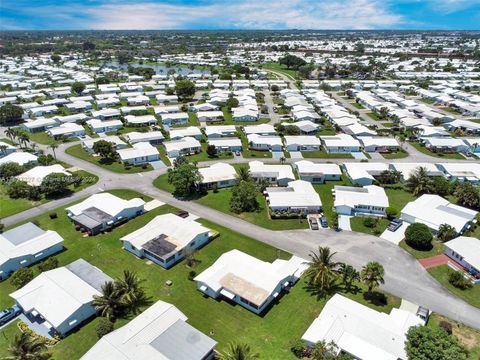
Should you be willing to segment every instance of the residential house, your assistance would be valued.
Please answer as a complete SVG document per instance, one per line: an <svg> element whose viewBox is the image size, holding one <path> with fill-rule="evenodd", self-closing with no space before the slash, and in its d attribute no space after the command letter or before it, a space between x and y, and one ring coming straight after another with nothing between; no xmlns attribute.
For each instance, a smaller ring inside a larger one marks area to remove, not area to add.
<svg viewBox="0 0 480 360"><path fill-rule="evenodd" d="M160 157L158 150L155 146L153 146L148 142L135 142L131 148L118 149L117 152L121 161L125 163L134 165L145 164L150 162L159 161Z"/></svg>
<svg viewBox="0 0 480 360"><path fill-rule="evenodd" d="M210 189L215 186L218 188L222 188L234 186L237 182L237 174L235 169L232 165L225 163L218 162L208 167L203 168L199 168L199 172L202 178L202 179L198 185L202 188Z"/></svg>
<svg viewBox="0 0 480 360"><path fill-rule="evenodd" d="M303 180L295 180L288 183L287 187L268 187L265 191L266 199L270 209L274 213L286 213L317 214L321 212L322 204L318 193L316 192L311 183Z"/></svg>
<svg viewBox="0 0 480 360"><path fill-rule="evenodd" d="M327 136L320 136L321 141L327 153L344 153L361 152L361 143L356 139L350 135L344 134L337 134L339 135Z"/></svg>
<svg viewBox="0 0 480 360"><path fill-rule="evenodd" d="M471 275L476 283L480 283L480 240L473 237L460 236L444 243L445 248L444 253L457 264L459 268L464 270Z"/></svg>
<svg viewBox="0 0 480 360"><path fill-rule="evenodd" d="M370 216L385 216L385 210L389 205L389 201L384 189L381 187L374 185L368 185L363 187L341 186L334 186L334 207L336 212L340 215L357 216L355 215Z"/></svg>
<svg viewBox="0 0 480 360"><path fill-rule="evenodd" d="M270 183L275 184L279 186L287 186L289 182L295 180L294 174L290 165L281 165L265 164L259 161L250 161L249 164L250 172L253 178L257 181L261 179L267 179Z"/></svg>
<svg viewBox="0 0 480 360"><path fill-rule="evenodd" d="M331 181L340 180L342 173L340 167L336 164L318 163L314 163L310 161L306 160L302 160L294 163L293 166L297 172L301 180L307 181L316 184L322 184L326 181Z"/></svg>
<svg viewBox="0 0 480 360"><path fill-rule="evenodd" d="M196 139L192 137L184 137L177 140L169 141L163 143L166 149L167 156L170 158L175 158L181 155L189 155L199 153L201 150L201 146L200 142Z"/></svg>

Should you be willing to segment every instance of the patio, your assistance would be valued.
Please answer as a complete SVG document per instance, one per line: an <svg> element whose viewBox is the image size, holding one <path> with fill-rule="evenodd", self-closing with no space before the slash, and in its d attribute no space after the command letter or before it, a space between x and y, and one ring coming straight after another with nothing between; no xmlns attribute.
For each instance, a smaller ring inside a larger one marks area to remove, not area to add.
<svg viewBox="0 0 480 360"><path fill-rule="evenodd" d="M35 311L31 311L33 312L27 314L23 313L19 315L18 320L21 320L26 323L31 330L40 335L44 337L52 340L55 334L55 331L50 329L51 325L44 319L39 314L37 315L36 313L32 314Z"/></svg>

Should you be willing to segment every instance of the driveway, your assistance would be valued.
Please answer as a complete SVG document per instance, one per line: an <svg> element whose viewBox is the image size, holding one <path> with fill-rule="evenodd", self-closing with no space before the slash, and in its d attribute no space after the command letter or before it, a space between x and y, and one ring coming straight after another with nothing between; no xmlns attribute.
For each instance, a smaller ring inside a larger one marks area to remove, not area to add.
<svg viewBox="0 0 480 360"><path fill-rule="evenodd" d="M301 152L293 151L291 152L290 153L290 157L293 159L303 159L303 156Z"/></svg>
<svg viewBox="0 0 480 360"><path fill-rule="evenodd" d="M283 156L284 158L284 153L281 151L272 151L272 158L276 160L280 160Z"/></svg>
<svg viewBox="0 0 480 360"><path fill-rule="evenodd" d="M445 264L446 264L450 261L449 257L444 254L440 254L442 255L439 255L427 258L421 259L418 260L422 266L426 269L428 269Z"/></svg>
<svg viewBox="0 0 480 360"><path fill-rule="evenodd" d="M405 231L409 224L410 223L403 222L401 226L394 232L391 231L387 229L380 235L380 238L384 239L396 245L397 245L404 239L405 235Z"/></svg>
<svg viewBox="0 0 480 360"><path fill-rule="evenodd" d="M350 220L352 216L340 215L338 217L338 224L340 229L347 231L351 231L351 227Z"/></svg>

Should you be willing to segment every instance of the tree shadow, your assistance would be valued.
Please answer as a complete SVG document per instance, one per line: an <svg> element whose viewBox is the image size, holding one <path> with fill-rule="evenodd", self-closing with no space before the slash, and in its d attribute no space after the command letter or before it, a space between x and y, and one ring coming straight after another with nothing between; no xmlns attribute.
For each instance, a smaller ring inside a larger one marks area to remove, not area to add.
<svg viewBox="0 0 480 360"><path fill-rule="evenodd" d="M312 296L315 296L317 301L319 301L328 297L342 290L342 288L341 284L335 282L327 289L320 289L318 285L313 284L306 281L303 287L306 291L308 293Z"/></svg>
<svg viewBox="0 0 480 360"><path fill-rule="evenodd" d="M366 292L363 294L363 298L367 301L373 305L378 306L387 306L388 302L387 296L383 293L376 291L374 291L370 293Z"/></svg>

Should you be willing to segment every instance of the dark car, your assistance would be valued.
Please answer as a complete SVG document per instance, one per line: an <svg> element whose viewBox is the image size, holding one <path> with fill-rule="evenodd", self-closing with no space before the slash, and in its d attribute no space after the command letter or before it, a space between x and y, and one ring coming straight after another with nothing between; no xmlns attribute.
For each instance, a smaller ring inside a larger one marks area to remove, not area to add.
<svg viewBox="0 0 480 360"><path fill-rule="evenodd" d="M187 211L182 211L184 210L180 211L179 211L175 213L178 216L182 218L187 218L189 216L189 212Z"/></svg>
<svg viewBox="0 0 480 360"><path fill-rule="evenodd" d="M390 223L387 228L389 231L394 232L403 225L403 220L396 218L394 218Z"/></svg>
<svg viewBox="0 0 480 360"><path fill-rule="evenodd" d="M3 325L14 318L21 313L21 309L16 305L13 306L13 307L6 309L0 312L0 325Z"/></svg>
<svg viewBox="0 0 480 360"><path fill-rule="evenodd" d="M309 220L311 229L313 230L317 230L319 229L319 225L317 219L314 218L310 218Z"/></svg>
<svg viewBox="0 0 480 360"><path fill-rule="evenodd" d="M320 219L320 223L323 228L328 228L328 222L326 218L327 217L322 216Z"/></svg>

